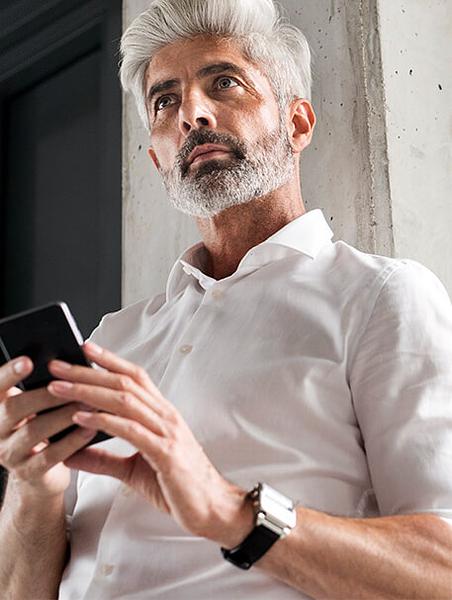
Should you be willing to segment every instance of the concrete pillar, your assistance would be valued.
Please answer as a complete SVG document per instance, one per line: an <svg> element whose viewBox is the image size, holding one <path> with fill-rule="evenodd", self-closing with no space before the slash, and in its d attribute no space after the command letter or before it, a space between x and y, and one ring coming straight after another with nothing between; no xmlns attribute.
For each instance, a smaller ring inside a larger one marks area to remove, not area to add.
<svg viewBox="0 0 452 600"><path fill-rule="evenodd" d="M417 259L438 274L452 292L452 266L447 259L452 248L448 227L452 220L452 207L448 201L451 181L449 124L450 82L446 77L448 39L451 29L450 0L353 0L282 0L287 16L306 33L314 55L314 78L313 103L318 122L313 142L303 155L301 163L303 195L307 209L322 208L335 233L335 239L342 239L367 252ZM185 247L201 239L193 220L170 207L158 175L146 153L149 141L138 117L131 97L124 100L123 184L124 206L123 246L123 304L162 292L172 264ZM148 0L124 0L124 27L148 5Z"/></svg>
<svg viewBox="0 0 452 600"><path fill-rule="evenodd" d="M379 16L382 59L386 97L385 124L394 242L394 255L401 257L406 256L422 262L439 276L452 296L452 143L452 80L451 76L452 54L452 0L379 0Z"/></svg>

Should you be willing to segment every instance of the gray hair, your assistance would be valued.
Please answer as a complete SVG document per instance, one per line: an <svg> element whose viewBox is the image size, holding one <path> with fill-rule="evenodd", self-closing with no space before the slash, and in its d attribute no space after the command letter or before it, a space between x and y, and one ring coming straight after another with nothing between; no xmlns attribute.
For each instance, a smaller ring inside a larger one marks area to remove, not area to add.
<svg viewBox="0 0 452 600"><path fill-rule="evenodd" d="M244 55L249 61L259 66L271 85L282 114L286 111L290 102L296 97L311 99L311 54L308 42L302 32L283 18L281 10L273 0L152 0L148 9L139 15L123 34L121 41L121 54L120 77L124 91L131 91L134 95L140 117L149 132L145 93L145 79L148 66L153 57L161 48L178 40L207 34L236 40Z"/></svg>

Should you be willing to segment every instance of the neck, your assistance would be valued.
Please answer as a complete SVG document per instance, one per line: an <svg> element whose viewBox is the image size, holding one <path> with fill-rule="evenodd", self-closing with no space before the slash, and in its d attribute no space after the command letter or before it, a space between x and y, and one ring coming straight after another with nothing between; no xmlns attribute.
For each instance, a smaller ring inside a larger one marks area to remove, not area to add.
<svg viewBox="0 0 452 600"><path fill-rule="evenodd" d="M206 267L206 274L218 280L229 276L233 274L241 260L249 250L267 239L287 224L306 212L304 206L299 187L294 181L264 197L253 200L248 203L230 208L211 218L197 218L196 222L207 250L208 260Z"/></svg>

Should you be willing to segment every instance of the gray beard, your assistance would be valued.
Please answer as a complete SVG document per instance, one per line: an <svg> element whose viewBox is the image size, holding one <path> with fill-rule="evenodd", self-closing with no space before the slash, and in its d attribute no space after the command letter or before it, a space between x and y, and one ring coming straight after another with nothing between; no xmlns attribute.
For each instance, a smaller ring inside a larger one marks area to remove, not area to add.
<svg viewBox="0 0 452 600"><path fill-rule="evenodd" d="M243 204L265 196L289 182L293 175L295 167L293 154L285 128L280 126L280 130L266 136L252 145L244 144L232 136L208 131L204 140L203 130L199 130L192 139L188 138L176 161L174 169L162 172L163 181L171 204L179 211L195 217L212 217L231 207ZM225 144L233 149L233 153L230 157L201 163L191 171L185 162L194 146L201 143L214 143Z"/></svg>

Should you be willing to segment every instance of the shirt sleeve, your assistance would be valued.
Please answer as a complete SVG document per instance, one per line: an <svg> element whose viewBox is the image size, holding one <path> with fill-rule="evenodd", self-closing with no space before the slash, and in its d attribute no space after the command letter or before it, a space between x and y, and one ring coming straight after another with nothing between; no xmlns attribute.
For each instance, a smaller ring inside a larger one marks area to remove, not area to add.
<svg viewBox="0 0 452 600"><path fill-rule="evenodd" d="M430 512L446 518L452 518L452 305L443 284L430 270L415 261L401 260L399 265L387 279L380 291L368 322L363 332L350 372L350 386L357 419L362 433L371 478L381 515Z"/></svg>

